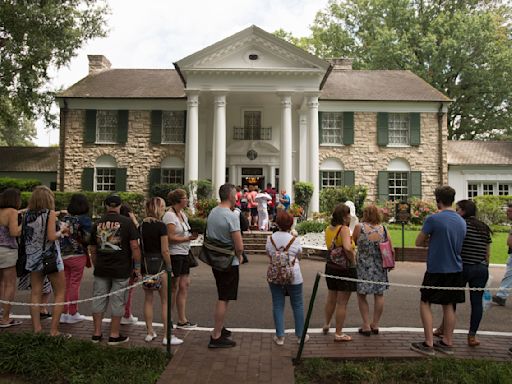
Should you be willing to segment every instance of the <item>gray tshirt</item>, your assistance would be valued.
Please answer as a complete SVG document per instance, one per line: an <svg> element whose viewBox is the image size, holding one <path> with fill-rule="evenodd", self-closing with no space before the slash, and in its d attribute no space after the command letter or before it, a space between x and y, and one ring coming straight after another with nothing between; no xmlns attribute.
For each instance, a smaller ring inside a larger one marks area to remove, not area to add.
<svg viewBox="0 0 512 384"><path fill-rule="evenodd" d="M215 240L225 244L230 244L234 247L231 235L232 232L240 231L240 224L239 217L232 211L230 209L216 206L210 213L207 220L207 232L206 234L209 239ZM235 257L233 261L233 266L239 265L238 258Z"/></svg>
<svg viewBox="0 0 512 384"><path fill-rule="evenodd" d="M191 235L188 220L185 214L181 211L182 222L173 211L169 211L164 214L162 221L167 225L172 223L175 227L175 234L180 237L187 237ZM173 243L169 240L169 250L171 255L188 255L190 248L190 242Z"/></svg>

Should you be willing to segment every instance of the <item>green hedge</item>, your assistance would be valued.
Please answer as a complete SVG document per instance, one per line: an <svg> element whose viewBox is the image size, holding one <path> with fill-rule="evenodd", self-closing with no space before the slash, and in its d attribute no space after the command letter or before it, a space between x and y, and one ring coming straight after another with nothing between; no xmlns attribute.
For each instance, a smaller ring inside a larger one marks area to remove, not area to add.
<svg viewBox="0 0 512 384"><path fill-rule="evenodd" d="M193 216L188 218L189 223L192 232L196 232L200 234L204 233L204 232L206 228L206 219L201 217Z"/></svg>
<svg viewBox="0 0 512 384"><path fill-rule="evenodd" d="M294 184L294 193L295 203L303 208L304 215L307 216L308 211L311 200L313 194L314 188L312 183L299 181Z"/></svg>
<svg viewBox="0 0 512 384"><path fill-rule="evenodd" d="M485 196L478 196L474 198L475 203L477 206L477 217L484 222L489 225L499 225L507 223L506 211L506 207L508 203L512 202L512 196L493 196L487 195Z"/></svg>
<svg viewBox="0 0 512 384"><path fill-rule="evenodd" d="M167 197L170 191L172 191L176 189L184 189L187 193L188 196L188 188L181 184L156 184L150 187L150 196L153 197L159 197L163 198L166 202L166 204L169 204Z"/></svg>
<svg viewBox="0 0 512 384"><path fill-rule="evenodd" d="M55 202L56 210L62 210L66 209L73 194L78 193L83 193L89 201L90 209L89 215L94 218L100 217L105 211L103 203L105 199L110 193L104 192L54 192L55 196ZM145 196L142 194L126 192L119 192L118 194L121 198L123 202L129 205L136 216L141 220L144 216L144 206ZM21 192L22 204L22 208L25 208L31 195L31 192Z"/></svg>
<svg viewBox="0 0 512 384"><path fill-rule="evenodd" d="M307 220L299 223L294 227L299 235L303 235L307 233L320 233L324 231L325 229L329 224L329 222L318 221L314 220Z"/></svg>
<svg viewBox="0 0 512 384"><path fill-rule="evenodd" d="M367 186L344 186L346 187L332 188L325 188L320 191L320 211L325 212L330 214L339 203L343 203L347 201L353 201L356 208L356 214L361 217L363 206L367 196Z"/></svg>
<svg viewBox="0 0 512 384"><path fill-rule="evenodd" d="M40 180L34 179L20 179L16 178L2 177L0 180L0 192L1 192L8 188L14 188L18 189L23 192L31 191L37 186L42 184Z"/></svg>

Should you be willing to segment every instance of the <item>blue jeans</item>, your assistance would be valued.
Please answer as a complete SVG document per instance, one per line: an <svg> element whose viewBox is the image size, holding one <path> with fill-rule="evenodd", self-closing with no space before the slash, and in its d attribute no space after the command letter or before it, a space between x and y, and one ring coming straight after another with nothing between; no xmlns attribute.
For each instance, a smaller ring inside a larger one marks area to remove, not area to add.
<svg viewBox="0 0 512 384"><path fill-rule="evenodd" d="M295 327L295 335L299 337L302 335L304 324L304 314L303 291L303 284L289 285L284 286L271 283L269 283L270 290L272 295L273 315L276 331L276 336L281 337L285 335L284 319L285 297L287 291L290 296L290 300L293 312Z"/></svg>
<svg viewBox="0 0 512 384"><path fill-rule="evenodd" d="M484 288L489 277L488 266L485 264L479 263L481 264L463 264L463 270L464 282L469 285L470 288ZM483 295L483 291L470 291L470 299L471 307L470 324L469 335L474 336L478 330L483 314L483 305L482 301Z"/></svg>
<svg viewBox="0 0 512 384"><path fill-rule="evenodd" d="M505 299L510 295L510 291L504 290L507 288L512 288L512 254L509 254L506 266L506 271L502 281L500 285L500 289L496 294L496 296L501 297L499 298Z"/></svg>

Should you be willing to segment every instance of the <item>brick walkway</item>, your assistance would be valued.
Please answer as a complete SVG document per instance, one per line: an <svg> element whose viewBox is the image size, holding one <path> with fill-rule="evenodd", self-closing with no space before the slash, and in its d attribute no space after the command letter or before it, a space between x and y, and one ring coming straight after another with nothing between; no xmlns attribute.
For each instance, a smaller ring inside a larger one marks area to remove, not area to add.
<svg viewBox="0 0 512 384"><path fill-rule="evenodd" d="M272 343L272 333L238 332L234 329L233 338L238 344L235 348L215 350L207 349L209 331L191 331L176 330L176 335L185 340L184 344L174 349L174 356L157 383L189 384L242 383L294 383L294 371L292 359L296 355L298 347L293 336L287 335L285 346L279 347ZM351 332L347 332L353 337L353 341L348 343L334 343L332 332L326 336L312 331L310 340L305 346L302 358L321 357L340 360L345 359L355 360L373 358L415 359L423 356L409 350L409 346L412 341L422 341L422 332L382 332L378 335L367 337ZM475 348L467 347L465 334L455 334L455 357L460 358L490 359L501 361L512 361L512 356L507 353L512 344L512 335L502 336L479 335L482 344ZM164 348L161 344L162 327L154 327L159 336L153 343L144 343L145 329L144 325L122 325L122 333L130 336L130 342L124 346L142 346ZM92 333L92 321L85 321L74 325L62 324L61 331L70 333L76 338L88 340ZM31 331L30 319L22 319L23 325L0 330L0 332L24 332ZM45 319L42 323L45 331L49 330L50 321ZM108 335L109 324L105 323L103 327L103 335Z"/></svg>

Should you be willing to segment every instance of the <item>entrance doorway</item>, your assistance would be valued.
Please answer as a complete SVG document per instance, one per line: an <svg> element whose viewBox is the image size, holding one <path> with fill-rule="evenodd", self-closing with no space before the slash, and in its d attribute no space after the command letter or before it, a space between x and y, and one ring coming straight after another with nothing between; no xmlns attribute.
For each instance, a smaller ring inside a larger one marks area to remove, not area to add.
<svg viewBox="0 0 512 384"><path fill-rule="evenodd" d="M263 176L251 176L247 177L242 177L242 186L247 185L247 186L254 185L258 187L258 189L264 189L265 187L265 177Z"/></svg>

